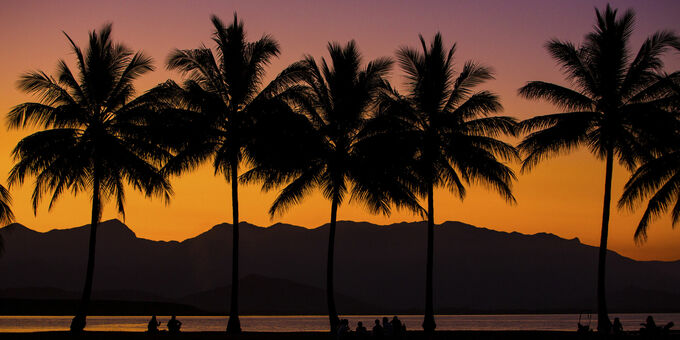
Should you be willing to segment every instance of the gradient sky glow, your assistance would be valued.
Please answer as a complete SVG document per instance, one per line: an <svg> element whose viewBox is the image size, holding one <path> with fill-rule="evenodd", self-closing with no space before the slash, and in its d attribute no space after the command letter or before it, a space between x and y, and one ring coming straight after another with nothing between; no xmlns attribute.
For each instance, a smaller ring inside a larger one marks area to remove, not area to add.
<svg viewBox="0 0 680 340"><path fill-rule="evenodd" d="M22 72L39 68L52 75L60 58L72 65L74 60L62 31L66 32L84 48L88 32L112 21L114 39L135 50L141 49L154 58L157 70L135 82L140 93L169 78L180 80L179 75L165 70L166 57L172 48L196 48L202 43L211 46L211 13L229 23L235 10L244 21L251 41L266 33L273 35L282 47L281 56L267 69L270 78L305 54L325 56L328 41L344 42L354 38L367 61L380 56L392 56L399 45L418 46L419 32L428 40L440 30L448 46L457 41L457 69L468 59L475 59L494 67L497 79L482 86L499 94L507 114L521 119L558 111L546 103L527 101L516 96L517 89L531 79L567 84L542 45L551 37L578 42L593 27L595 7L604 8L605 1L281 1L188 1L170 0L148 1L24 1L5 0L0 15L0 113L3 117L13 106L26 101L36 101L16 89L16 81ZM579 237L586 244L598 245L604 182L604 164L583 150L542 163L530 173L520 175L514 189L519 204L511 206L483 187L472 185L463 203L445 190L437 190L435 198L436 223L456 220L491 229L527 233L548 232L567 238ZM196 171L172 180L175 196L167 207L161 200L150 200L131 190L127 191L126 222L140 237L165 240L182 240L196 235L219 223L231 221L230 188L222 178L214 176L209 164ZM609 248L634 259L680 260L680 230L672 230L668 213L651 226L648 242L640 247L633 242L633 233L643 209L634 212L612 210ZM88 224L90 219L90 197L86 193L74 198L66 194L51 212L44 203L34 217L30 201L32 178L22 186L13 186L14 211L20 223L40 231ZM241 220L264 226L280 221L312 228L327 223L330 217L330 204L317 192L282 216L270 220L267 211L276 193L262 194L257 185L240 189ZM636 52L644 38L657 30L668 29L680 32L680 1L611 1L612 6L622 11L631 7L637 12L637 22L631 46ZM390 217L370 215L359 205L347 202L339 210L339 220L367 221L384 224L419 220L409 212L397 211ZM6 176L13 163L10 154L13 147L29 130L7 130L4 118L0 124L0 182L6 185ZM614 167L613 197L617 200L629 175L622 167ZM680 69L680 53L672 52L665 58L667 72ZM396 67L390 78L397 87L404 79ZM104 219L117 217L109 203L104 211Z"/></svg>

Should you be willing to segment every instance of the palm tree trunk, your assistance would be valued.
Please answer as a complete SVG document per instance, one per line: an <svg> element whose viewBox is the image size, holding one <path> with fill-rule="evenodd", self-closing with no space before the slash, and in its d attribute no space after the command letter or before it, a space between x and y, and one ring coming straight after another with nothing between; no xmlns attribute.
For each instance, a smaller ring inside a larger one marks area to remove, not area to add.
<svg viewBox="0 0 680 340"><path fill-rule="evenodd" d="M605 285L606 263L607 244L609 219L610 215L611 191L613 167L613 151L610 146L607 150L606 161L606 167L605 186L602 223L601 237L599 249L598 275L597 290L598 312L598 331L602 334L608 334L611 328L611 324L608 315L606 303Z"/></svg>
<svg viewBox="0 0 680 340"><path fill-rule="evenodd" d="M433 258L434 220L433 186L434 184L430 183L428 185L428 212L427 235L427 253L426 276L426 296L424 320L422 326L426 334L432 334L436 326L434 319L433 302Z"/></svg>
<svg viewBox="0 0 680 340"><path fill-rule="evenodd" d="M79 308L71 323L70 328L71 332L77 333L83 331L86 325L86 319L92 290L93 278L95 263L95 256L97 233L97 229L101 213L100 186L99 180L96 173L95 173L94 177L90 233L88 256L88 261L84 286Z"/></svg>
<svg viewBox="0 0 680 340"><path fill-rule="evenodd" d="M232 274L230 315L227 327L227 333L232 334L237 334L241 333L241 329L238 308L238 301L239 279L238 275L239 255L239 227L238 204L238 162L235 156L231 168L232 200L233 221L232 230L233 228L232 246Z"/></svg>
<svg viewBox="0 0 680 340"><path fill-rule="evenodd" d="M339 201L337 194L333 194L329 235L329 239L327 261L327 287L326 291L327 295L328 312L329 316L330 328L332 334L336 334L339 323L339 320L335 304L333 279L334 265L334 247L336 224L338 203Z"/></svg>

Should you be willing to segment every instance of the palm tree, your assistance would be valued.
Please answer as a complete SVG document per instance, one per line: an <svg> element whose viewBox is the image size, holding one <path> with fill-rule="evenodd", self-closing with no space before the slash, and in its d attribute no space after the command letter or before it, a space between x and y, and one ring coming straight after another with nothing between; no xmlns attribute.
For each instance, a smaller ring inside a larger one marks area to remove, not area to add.
<svg viewBox="0 0 680 340"><path fill-rule="evenodd" d="M381 118L392 121L385 125L403 140L406 145L412 145L412 170L417 180L412 187L419 196L427 198L426 300L423 327L426 333L433 333L435 326L433 300L434 214L434 188L445 187L463 199L466 192L465 184L472 182L485 184L497 191L506 201L515 202L510 186L515 177L513 171L500 161L517 159L517 153L514 147L495 138L514 132L515 121L512 117L488 116L503 109L497 96L488 91L473 92L474 87L494 77L491 69L472 61L467 61L455 79L453 59L456 45L447 50L444 46L441 34L437 33L428 47L422 35L420 39L422 51L407 47L400 48L397 52L398 61L407 78L406 88L409 94L403 96L393 90L381 99Z"/></svg>
<svg viewBox="0 0 680 340"><path fill-rule="evenodd" d="M391 149L386 139L370 131L368 127L375 98L387 85L384 79L393 62L388 58L380 58L372 61L362 68L362 58L354 41L350 41L344 46L334 43L329 43L330 64L322 57L320 67L312 56L308 56L290 67L306 69L299 77L297 84L288 91L287 99L299 113L292 112L268 123L272 128L260 133L251 149L256 166L241 177L245 181L258 180L264 182L263 189L267 191L287 182L269 209L271 217L282 212L299 202L315 188L319 188L331 204L326 275L328 312L331 332L336 332L339 322L334 296L334 247L338 209L349 193L350 199L364 203L371 212L391 213L391 205L408 207L417 211L417 200L398 180L396 168L390 161Z"/></svg>
<svg viewBox="0 0 680 340"><path fill-rule="evenodd" d="M631 177L624 187L624 192L619 202L619 208L627 207L632 210L639 201L651 196L634 235L636 242L642 243L647 240L647 231L651 222L657 217L672 206L672 225L675 226L680 220L680 149L677 145L680 145L680 127L676 126L676 133L670 137L676 139L669 142L670 151L664 153L659 157L648 161L639 167ZM676 72L658 81L658 90L670 94L663 100L658 100L663 109L671 110L678 115L678 124L680 124L680 72Z"/></svg>
<svg viewBox="0 0 680 340"><path fill-rule="evenodd" d="M216 15L211 18L214 27L213 40L216 45L215 51L203 46L198 49L174 50L168 58L168 69L179 71L189 77L182 87L170 82L163 85L157 90L166 97L177 99L183 112L175 123L179 127L180 143L176 147L176 156L165 165L164 171L171 174L178 174L193 168L212 157L215 174L222 173L231 186L233 222L230 315L226 332L233 334L241 333L238 308L239 236L239 215L238 188L239 166L249 157L246 149L256 130L256 118L280 107L281 101L275 98L295 71L286 71L261 90L264 74L264 69L273 57L279 55L279 45L270 35L263 35L258 41L247 42L243 24L234 13L234 21L227 27Z"/></svg>
<svg viewBox="0 0 680 340"><path fill-rule="evenodd" d="M12 212L10 207L12 199L8 191L4 186L0 185L0 225L4 225L10 223L14 220L14 216ZM4 244L3 239L1 234L0 236L0 256L4 251Z"/></svg>
<svg viewBox="0 0 680 340"><path fill-rule="evenodd" d="M558 62L574 89L546 82L532 81L519 89L520 96L529 99L545 99L568 112L533 117L520 123L523 132L532 132L519 145L519 149L526 154L521 171L528 171L545 158L561 154L581 146L588 146L591 152L606 162L602 225L599 252L597 295L598 299L598 331L608 333L611 325L607 313L605 294L605 270L613 165L615 156L627 169L633 169L640 160L649 157L650 151L643 142L656 134L662 136L671 135L674 117L658 109L655 101L659 99L657 95L650 95L648 88L657 81L655 73L664 66L659 56L670 46L679 46L678 38L670 31L660 31L647 38L635 56L630 55L629 40L634 24L634 13L629 10L617 19L617 11L607 6L603 14L597 9L595 31L586 35L584 43L580 46L554 39L547 42L546 47L553 58Z"/></svg>
<svg viewBox="0 0 680 340"><path fill-rule="evenodd" d="M9 184L21 184L27 176L36 176L32 199L35 212L44 194L51 194L50 209L65 190L70 190L75 194L91 190L92 209L87 270L80 306L71 324L71 331L78 332L84 330L92 287L98 226L101 216L103 204L110 198L115 199L117 210L124 217L125 183L149 195L159 195L168 199L172 188L154 164L167 154L147 137L150 127L146 124L154 103L148 103L141 97L134 99L133 80L152 69L151 59L140 52L135 53L123 45L111 41L111 24L89 34L89 46L84 52L66 34L76 58L79 73L76 77L63 59L59 63L56 79L41 71L29 72L23 75L17 85L25 92L38 95L41 102L28 102L13 107L7 116L10 128L37 126L43 129L22 139L12 152L16 162L9 175Z"/></svg>

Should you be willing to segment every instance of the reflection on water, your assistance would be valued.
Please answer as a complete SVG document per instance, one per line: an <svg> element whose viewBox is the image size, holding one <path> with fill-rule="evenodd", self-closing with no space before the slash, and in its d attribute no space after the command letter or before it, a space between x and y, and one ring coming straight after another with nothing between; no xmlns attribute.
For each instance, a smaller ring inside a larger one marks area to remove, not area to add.
<svg viewBox="0 0 680 340"><path fill-rule="evenodd" d="M574 331L579 318L579 314L541 314L537 315L439 315L436 319L438 330L541 330ZM328 321L326 316L241 316L241 326L246 331L281 332L308 331L328 331ZM69 329L71 316L0 316L0 332L64 331ZM145 331L149 316L89 316L86 331L131 331L140 332ZM182 331L226 331L227 318L223 316L177 316L182 323ZM648 314L610 314L611 319L619 316L625 330L638 330ZM354 329L358 321L362 321L370 331L375 319L382 319L382 316L369 315L361 316L340 316L350 321L350 326ZM408 330L421 330L422 315L407 315L398 317L406 324ZM680 312L670 314L652 314L659 326L672 321L676 324L680 324ZM165 329L170 316L158 316L158 320L162 322L161 329ZM592 328L596 328L596 315L593 315Z"/></svg>

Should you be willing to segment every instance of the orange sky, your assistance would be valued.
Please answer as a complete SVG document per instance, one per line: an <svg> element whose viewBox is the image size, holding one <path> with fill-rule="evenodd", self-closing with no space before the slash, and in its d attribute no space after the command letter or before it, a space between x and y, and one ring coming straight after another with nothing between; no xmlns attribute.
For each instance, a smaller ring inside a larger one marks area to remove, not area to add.
<svg viewBox="0 0 680 340"><path fill-rule="evenodd" d="M143 91L169 78L180 80L179 76L164 69L164 61L171 48L195 48L202 42L210 45L210 14L216 14L228 22L235 10L243 18L251 41L264 33L272 34L282 46L282 56L271 64L268 75L272 76L306 53L319 57L325 55L326 42L355 39L366 59L393 55L396 48L403 45L418 46L417 34L421 33L428 39L437 31L441 31L447 44L458 42L457 65L472 57L496 68L497 79L483 86L500 94L506 114L522 119L535 115L554 112L554 108L544 103L526 101L516 96L516 90L528 80L541 80L565 84L563 78L543 48L544 41L553 37L578 42L593 26L595 6L602 8L607 2L575 1L563 2L533 1L337 1L289 1L283 2L245 1L64 1L10 1L3 2L0 21L0 112L5 113L13 106L32 99L15 88L17 77L26 70L41 69L53 74L59 58L74 62L62 29L84 47L88 31L110 21L114 24L114 39L136 50L141 49L154 58L158 70L141 78L137 83L138 90ZM604 182L604 164L583 150L541 164L529 174L520 175L514 189L519 205L510 206L482 187L472 186L464 203L442 190L436 192L435 203L436 221L456 220L491 229L527 233L548 232L567 238L579 237L583 243L598 244ZM232 221L229 186L206 165L194 172L173 180L175 196L167 207L159 200L149 200L131 190L127 191L126 222L140 237L164 240L182 240L196 235L219 223ZM642 246L636 246L632 236L641 212L632 213L613 210L610 228L610 249L636 259L680 260L680 230L673 231L667 214L651 226L649 241ZM22 186L13 187L14 210L19 222L38 231L89 224L89 195L64 196L51 212L43 204L35 217L30 204L31 180ZM257 186L247 186L240 190L241 219L259 225L283 222L315 228L329 221L330 205L317 192L282 217L270 220L266 212L276 193L262 194ZM672 29L680 33L680 1L611 1L619 9L634 8L637 14L637 25L632 41L635 49L644 37L660 29ZM419 220L409 212L396 212L390 218L370 215L357 205L345 204L339 209L339 219L388 223ZM7 174L12 165L10 154L14 144L31 131L7 131L4 118L0 124L0 174ZM629 173L617 166L614 173L614 197L618 198ZM680 55L676 53L666 57L668 72L680 68ZM396 68L391 79L398 85L404 78ZM105 219L117 217L109 204L104 214Z"/></svg>

